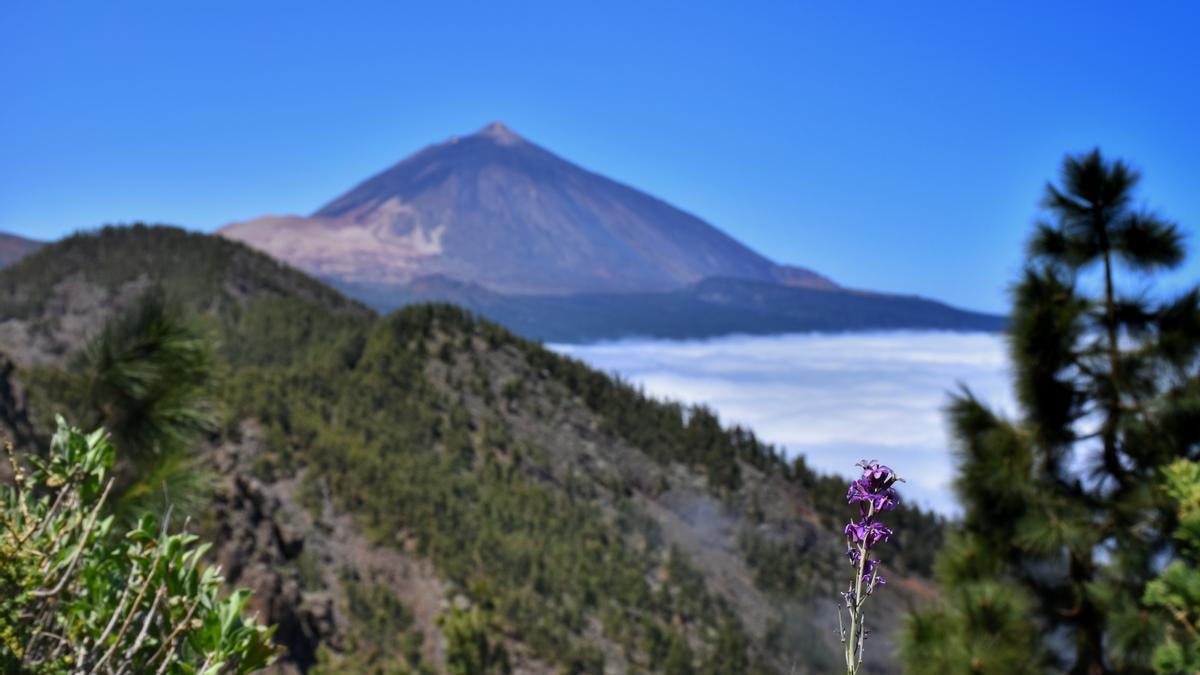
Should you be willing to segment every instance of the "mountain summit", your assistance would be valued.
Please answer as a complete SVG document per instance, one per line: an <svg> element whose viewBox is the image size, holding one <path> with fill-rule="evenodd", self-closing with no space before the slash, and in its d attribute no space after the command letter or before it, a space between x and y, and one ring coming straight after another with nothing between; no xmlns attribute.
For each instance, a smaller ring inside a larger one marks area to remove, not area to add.
<svg viewBox="0 0 1200 675"><path fill-rule="evenodd" d="M476 133L481 136L491 138L497 143L503 145L510 145L525 142L525 140L501 122L497 121L489 124Z"/></svg>
<svg viewBox="0 0 1200 675"><path fill-rule="evenodd" d="M834 289L833 283L807 270L781 267L698 218L635 189L579 167L526 140L500 122L493 122L476 133L427 147L335 198L309 217L274 216L228 225L219 232L337 283L401 287L423 277L440 277L459 283L475 284L495 293L546 295L606 292L658 292L676 290L713 276Z"/></svg>
<svg viewBox="0 0 1200 675"><path fill-rule="evenodd" d="M524 138L498 121L474 133L429 146L352 188L308 216L271 216L225 226L220 232L322 278L382 312L429 300L453 303L502 324L528 338L557 342L582 342L629 337L698 338L732 334L891 329L1000 330L1004 318L967 312L923 299L845 289L811 270L775 263L698 218L645 193L572 164Z"/></svg>

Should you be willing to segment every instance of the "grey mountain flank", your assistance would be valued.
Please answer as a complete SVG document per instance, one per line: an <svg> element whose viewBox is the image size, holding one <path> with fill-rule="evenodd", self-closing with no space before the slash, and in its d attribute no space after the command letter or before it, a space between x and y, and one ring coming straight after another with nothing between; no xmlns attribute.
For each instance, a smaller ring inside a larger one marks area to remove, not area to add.
<svg viewBox="0 0 1200 675"><path fill-rule="evenodd" d="M429 146L351 189L308 216L269 216L224 226L218 234L242 242L315 275L383 312L427 300L459 304L533 339L574 342L631 337L697 338L736 333L763 334L798 331L927 328L950 330L1000 330L1005 320L1000 317L963 311L924 299L845 289L813 270L773 262L695 216L640 191L570 163L496 122L473 134Z"/></svg>
<svg viewBox="0 0 1200 675"><path fill-rule="evenodd" d="M586 292L640 292L673 290L712 276L834 287L831 282L809 271L780 267L700 219L637 190L581 168L522 138L500 123L493 123L477 133L430 146L367 180L320 208L311 217L271 216L223 227L221 232L319 275L350 283L405 284L421 277L436 276L482 285L491 291L508 294L562 294Z"/></svg>
<svg viewBox="0 0 1200 675"><path fill-rule="evenodd" d="M42 242L32 240L12 234L0 232L0 269L13 263L42 246Z"/></svg>

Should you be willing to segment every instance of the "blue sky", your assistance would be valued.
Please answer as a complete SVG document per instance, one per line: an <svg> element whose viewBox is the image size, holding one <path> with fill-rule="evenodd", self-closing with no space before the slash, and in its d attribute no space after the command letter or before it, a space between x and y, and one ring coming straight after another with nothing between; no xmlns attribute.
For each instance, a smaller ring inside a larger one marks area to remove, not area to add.
<svg viewBox="0 0 1200 675"><path fill-rule="evenodd" d="M305 213L422 146L499 120L570 160L650 192L701 216L776 260L810 266L848 285L926 295L974 308L1001 310L1044 182L1055 175L1063 153L1097 146L1133 161L1146 174L1142 196L1193 234L1200 229L1200 194L1194 162L1200 155L1200 51L1194 43L1200 3L801 3L492 2L488 3L49 2L0 4L0 229L45 239L108 222L139 220L168 222L203 230L267 213ZM1195 259L1176 279L1200 278Z"/></svg>

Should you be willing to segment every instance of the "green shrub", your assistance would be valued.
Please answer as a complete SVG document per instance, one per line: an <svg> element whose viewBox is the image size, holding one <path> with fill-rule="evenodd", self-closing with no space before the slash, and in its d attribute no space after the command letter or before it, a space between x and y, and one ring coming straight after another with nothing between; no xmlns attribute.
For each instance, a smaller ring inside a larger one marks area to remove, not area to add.
<svg viewBox="0 0 1200 675"><path fill-rule="evenodd" d="M132 530L120 538L112 532L114 517L104 513L113 481L110 473L115 453L103 429L85 435L60 419L47 457L29 459L33 470L27 473L8 448L15 484L0 488L3 507L0 548L0 671L7 673L250 673L269 664L278 652L269 639L273 631L241 615L250 593L242 589L223 598L218 595L222 580L218 569L200 564L208 545L187 533L170 534L153 516L145 515Z"/></svg>
<svg viewBox="0 0 1200 675"><path fill-rule="evenodd" d="M1187 460L1178 460L1165 468L1166 491L1178 504L1179 526L1175 533L1179 546L1176 558L1164 569L1159 577L1147 584L1143 601L1149 606L1160 608L1170 619L1165 640L1154 649L1152 660L1155 670L1160 673L1200 673L1200 572L1195 563L1200 551L1200 463Z"/></svg>

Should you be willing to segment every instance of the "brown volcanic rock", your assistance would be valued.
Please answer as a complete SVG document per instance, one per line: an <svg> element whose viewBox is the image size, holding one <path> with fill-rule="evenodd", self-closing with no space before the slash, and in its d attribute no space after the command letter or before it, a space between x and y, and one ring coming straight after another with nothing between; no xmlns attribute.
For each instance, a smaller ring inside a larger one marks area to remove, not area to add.
<svg viewBox="0 0 1200 675"><path fill-rule="evenodd" d="M278 627L273 640L287 651L268 673L291 675L306 672L316 663L318 649L323 645L337 654L354 647L352 619L347 612L347 584L362 583L377 591L387 589L412 613L416 629L423 635L422 657L435 667L445 664L445 644L436 622L447 603L445 589L430 562L368 541L348 514L337 512L325 488L316 509L303 506L300 496L301 477L259 479L248 470L265 450L264 434L258 424L248 419L240 424L237 433L209 450L209 457L221 480L209 514L207 538L214 543L210 558L220 565L229 588L245 587L253 591L249 606L266 623Z"/></svg>
<svg viewBox="0 0 1200 675"><path fill-rule="evenodd" d="M806 288L818 290L841 290L841 288L830 279L808 269L789 265L782 265L777 267L774 276L775 281L784 285L799 288Z"/></svg>
<svg viewBox="0 0 1200 675"><path fill-rule="evenodd" d="M833 283L807 270L782 268L703 221L653 197L572 164L495 123L474 134L430 146L353 188L308 217L271 216L225 226L220 232L320 276L348 283L402 285L418 277L435 276L477 284L496 292L524 294L672 290L713 276L833 287Z"/></svg>

